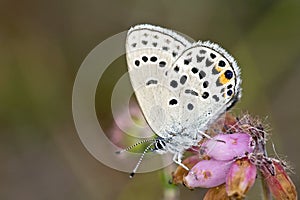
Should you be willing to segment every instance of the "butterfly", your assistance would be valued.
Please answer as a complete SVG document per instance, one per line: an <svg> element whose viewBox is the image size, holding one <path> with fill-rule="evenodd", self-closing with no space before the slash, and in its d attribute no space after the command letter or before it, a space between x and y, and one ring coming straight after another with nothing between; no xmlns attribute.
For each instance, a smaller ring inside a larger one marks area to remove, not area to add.
<svg viewBox="0 0 300 200"><path fill-rule="evenodd" d="M126 56L130 80L136 96L139 105L148 124L157 136L152 144L156 152L161 154L168 152L174 154L173 161L188 170L188 168L182 164L183 153L192 146L197 146L198 142L204 137L211 137L205 133L209 126L236 103L241 97L241 86L240 70L234 58L218 45L208 41L203 42L201 41L196 42L186 38L177 32L157 26L146 24L134 26L128 31L126 41ZM143 155L132 174L134 174L144 154ZM148 146L144 153L151 148Z"/></svg>

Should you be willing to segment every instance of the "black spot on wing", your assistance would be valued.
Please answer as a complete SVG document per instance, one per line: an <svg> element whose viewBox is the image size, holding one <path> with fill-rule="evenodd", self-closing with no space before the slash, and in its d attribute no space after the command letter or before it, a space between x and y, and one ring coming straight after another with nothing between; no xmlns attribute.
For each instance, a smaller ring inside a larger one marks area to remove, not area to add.
<svg viewBox="0 0 300 200"><path fill-rule="evenodd" d="M213 59L217 57L216 56L214 53L210 53L210 57Z"/></svg>
<svg viewBox="0 0 300 200"><path fill-rule="evenodd" d="M157 57L156 56L152 56L150 59L151 62L156 62L157 61Z"/></svg>
<svg viewBox="0 0 300 200"><path fill-rule="evenodd" d="M167 51L169 50L169 47L164 46L163 45L162 50Z"/></svg>
<svg viewBox="0 0 300 200"><path fill-rule="evenodd" d="M227 86L227 89L231 89L233 86L234 85L230 84Z"/></svg>
<svg viewBox="0 0 300 200"><path fill-rule="evenodd" d="M186 80L187 80L187 76L185 75L183 75L182 77L181 75L180 82L182 85L185 84Z"/></svg>
<svg viewBox="0 0 300 200"><path fill-rule="evenodd" d="M159 67L165 67L166 66L166 62L164 61L160 61L159 63Z"/></svg>
<svg viewBox="0 0 300 200"><path fill-rule="evenodd" d="M173 80L170 82L170 86L174 88L176 88L178 85L177 81Z"/></svg>
<svg viewBox="0 0 300 200"><path fill-rule="evenodd" d="M226 70L224 74L227 79L231 79L233 76L233 72L230 70Z"/></svg>
<svg viewBox="0 0 300 200"><path fill-rule="evenodd" d="M153 84L157 84L159 82L156 80L150 80L146 82L146 84L147 86Z"/></svg>
<svg viewBox="0 0 300 200"><path fill-rule="evenodd" d="M189 103L187 106L188 110L193 110L194 106L192 103Z"/></svg>
<svg viewBox="0 0 300 200"><path fill-rule="evenodd" d="M146 62L148 61L148 57L147 56L143 56L142 59L145 63Z"/></svg>
<svg viewBox="0 0 300 200"><path fill-rule="evenodd" d="M196 74L197 72L198 74L199 69L195 67L194 67L191 69L192 73Z"/></svg>
<svg viewBox="0 0 300 200"><path fill-rule="evenodd" d="M176 65L174 68L175 73L176 72L179 72L179 67Z"/></svg>
<svg viewBox="0 0 300 200"><path fill-rule="evenodd" d="M169 105L175 105L179 102L175 99L172 99L169 101Z"/></svg>
<svg viewBox="0 0 300 200"><path fill-rule="evenodd" d="M135 60L135 65L138 67L140 65L140 61L139 60Z"/></svg>
<svg viewBox="0 0 300 200"><path fill-rule="evenodd" d="M209 97L209 93L208 92L204 92L202 95L202 96L203 99L207 99Z"/></svg>
<svg viewBox="0 0 300 200"><path fill-rule="evenodd" d="M191 89L186 89L185 92L186 94L190 94L196 96L200 95L195 91Z"/></svg>
<svg viewBox="0 0 300 200"><path fill-rule="evenodd" d="M227 64L222 60L220 60L218 64L218 66L223 67Z"/></svg>
<svg viewBox="0 0 300 200"><path fill-rule="evenodd" d="M201 70L199 73L199 76L200 80L204 78L206 75L206 73L205 72Z"/></svg>
<svg viewBox="0 0 300 200"><path fill-rule="evenodd" d="M227 91L227 95L230 96L234 93L233 92L231 89Z"/></svg>
<svg viewBox="0 0 300 200"><path fill-rule="evenodd" d="M201 56L196 55L196 59L198 63L202 62L202 60L206 57L203 56L199 57Z"/></svg>
<svg viewBox="0 0 300 200"><path fill-rule="evenodd" d="M214 66L212 69L212 74L214 74L215 75L220 73Z"/></svg>
<svg viewBox="0 0 300 200"><path fill-rule="evenodd" d="M185 65L189 65L189 64L192 60L192 58L188 58L190 59L185 59L184 62Z"/></svg>
<svg viewBox="0 0 300 200"><path fill-rule="evenodd" d="M212 65L214 63L207 58L205 63L206 65L206 67L208 67Z"/></svg>
<svg viewBox="0 0 300 200"><path fill-rule="evenodd" d="M205 54L206 52L207 51L202 49L198 52L200 52L200 54Z"/></svg>
<svg viewBox="0 0 300 200"><path fill-rule="evenodd" d="M219 97L217 95L213 95L212 97L217 103L219 101Z"/></svg>
<svg viewBox="0 0 300 200"><path fill-rule="evenodd" d="M218 86L218 87L223 85L220 81L219 77L216 82L216 86Z"/></svg>

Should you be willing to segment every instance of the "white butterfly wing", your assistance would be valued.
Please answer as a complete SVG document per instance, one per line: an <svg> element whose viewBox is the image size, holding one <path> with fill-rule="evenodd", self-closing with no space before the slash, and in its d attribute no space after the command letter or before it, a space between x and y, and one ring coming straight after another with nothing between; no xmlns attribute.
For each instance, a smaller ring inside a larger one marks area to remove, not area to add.
<svg viewBox="0 0 300 200"><path fill-rule="evenodd" d="M179 102L176 106L179 113L177 120L185 130L186 133L190 134L201 131L205 131L211 123L215 121L222 114L228 109L239 99L241 94L240 87L240 71L234 59L223 49L217 45L209 42L198 42L187 48L178 58L168 72L169 76L168 80L176 87L171 87L176 95L174 99Z"/></svg>
<svg viewBox="0 0 300 200"><path fill-rule="evenodd" d="M167 124L173 125L175 123L174 119L178 117L179 109L169 109L167 106L169 101L176 95L166 83L168 72L179 55L183 52L186 47L192 45L188 40L172 31L155 26L149 25L137 25L129 30L128 33L126 43L126 54L130 79L140 106L148 123L155 133L162 137L167 137Z"/></svg>

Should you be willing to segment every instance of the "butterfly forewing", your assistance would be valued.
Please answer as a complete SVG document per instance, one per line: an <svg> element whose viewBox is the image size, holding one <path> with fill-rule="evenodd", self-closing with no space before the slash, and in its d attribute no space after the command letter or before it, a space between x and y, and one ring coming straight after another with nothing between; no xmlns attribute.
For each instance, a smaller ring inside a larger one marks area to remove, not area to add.
<svg viewBox="0 0 300 200"><path fill-rule="evenodd" d="M168 72L177 58L184 50L188 46L192 44L190 42L181 36L171 31L154 26L148 25L139 25L129 30L126 43L126 52L127 60L131 82L135 92L137 99L146 119L150 126L156 133L162 137L166 136L166 124L170 124L174 122L174 118L178 115L178 111L172 110L168 110L166 101L170 101L176 95L174 91L170 90L170 86L165 84L166 80L168 76Z"/></svg>

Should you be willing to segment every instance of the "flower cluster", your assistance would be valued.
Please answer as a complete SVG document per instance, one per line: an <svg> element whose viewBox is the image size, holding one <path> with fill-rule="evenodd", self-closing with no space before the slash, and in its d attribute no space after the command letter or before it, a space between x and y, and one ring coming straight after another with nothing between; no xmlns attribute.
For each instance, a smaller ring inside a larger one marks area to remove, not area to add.
<svg viewBox="0 0 300 200"><path fill-rule="evenodd" d="M267 135L265 129L258 119L253 118L247 114L238 119L227 113L224 119L219 119L207 130L207 134L213 138L206 138L199 142L199 146L189 149L190 155L182 163L191 170L188 171L179 165L172 175L172 184L182 184L191 189L199 187L204 188L209 188L204 198L205 200L232 199L244 199L256 180L259 174L263 182L265 199L270 199L271 193L276 200L283 200L287 199L292 200L297 199L297 194L295 186L286 171L286 167L285 163L277 159L268 156L266 150ZM132 102L129 107L130 114L132 118L128 119L125 111L120 112L115 120L115 124L110 131L110 139L119 146L127 146L130 142L124 144L124 132L139 136L151 135L152 131L147 125L137 104ZM133 124L138 123L139 127Z"/></svg>
<svg viewBox="0 0 300 200"><path fill-rule="evenodd" d="M211 128L211 132L216 135L210 139L205 139L199 143L200 148L198 151L194 151L192 155L186 158L183 162L190 170L188 171L180 166L177 167L176 171L172 173L172 183L177 184L181 183L191 189L198 187L205 188L210 188L206 194L204 199L244 199L247 192L253 185L256 179L258 173L260 173L267 186L266 190L270 191L275 199L297 199L297 194L295 186L287 174L284 163L274 158L268 157L266 151L266 132L259 121L251 118L248 114L239 120L230 115L226 115L225 122L221 129Z"/></svg>

